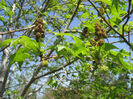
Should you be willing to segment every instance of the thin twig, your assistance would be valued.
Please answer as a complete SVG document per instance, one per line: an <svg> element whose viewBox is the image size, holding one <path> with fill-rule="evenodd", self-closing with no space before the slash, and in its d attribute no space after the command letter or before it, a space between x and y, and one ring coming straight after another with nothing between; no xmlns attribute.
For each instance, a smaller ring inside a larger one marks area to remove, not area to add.
<svg viewBox="0 0 133 99"><path fill-rule="evenodd" d="M26 93L28 89L31 85L36 79L35 80L35 75L36 77L39 72L42 66L42 64L40 64L34 71L32 78L30 80L25 86L21 94L21 95L23 98Z"/></svg>
<svg viewBox="0 0 133 99"><path fill-rule="evenodd" d="M50 0L47 0L44 8L41 12L44 13L47 9L48 5L50 2ZM40 12L39 17L42 17L42 14Z"/></svg>
<svg viewBox="0 0 133 99"><path fill-rule="evenodd" d="M111 42L111 44L116 43L120 43L125 41L113 41L115 42Z"/></svg>
<svg viewBox="0 0 133 99"><path fill-rule="evenodd" d="M79 59L75 59L65 64L61 67L52 71L46 73L42 75L35 77L35 79L38 79L48 75L56 72L61 70L69 65L73 63L77 60Z"/></svg>
<svg viewBox="0 0 133 99"><path fill-rule="evenodd" d="M128 11L127 15L127 19L123 25L122 28L122 35L124 35L124 28L128 21L129 21L130 15L131 2L131 0L127 0L129 1L128 9L127 13Z"/></svg>
<svg viewBox="0 0 133 99"><path fill-rule="evenodd" d="M79 9L79 6L81 2L81 0L79 0L77 4L76 8L72 16L64 29L63 34L65 30L66 31L70 25L76 14L78 9Z"/></svg>
<svg viewBox="0 0 133 99"><path fill-rule="evenodd" d="M36 25L32 25L32 26L21 29L14 30L6 32L0 33L0 35L10 34L11 33L23 31L34 27Z"/></svg>
<svg viewBox="0 0 133 99"><path fill-rule="evenodd" d="M15 24L15 28L16 30L17 23L20 17L21 13L22 12L25 0L22 0L18 13Z"/></svg>
<svg viewBox="0 0 133 99"><path fill-rule="evenodd" d="M81 0L79 0L76 7L74 12L73 12L72 16L65 27L63 31L63 33L67 30L75 16L78 10L79 6L81 2ZM61 42L61 38L60 36L54 46L58 44L59 44L60 40ZM52 53L53 53L54 49L50 51L47 55L48 58Z"/></svg>
<svg viewBox="0 0 133 99"><path fill-rule="evenodd" d="M128 17L128 14L126 14L119 23L119 24ZM106 32L107 33L109 33L111 29L110 27ZM133 9L132 9L129 14L131 15L133 13Z"/></svg>
<svg viewBox="0 0 133 99"><path fill-rule="evenodd" d="M116 38L121 37L119 36L110 35L107 37L111 37ZM132 33L126 34L123 36L125 37L129 35L132 35L133 33L132 31Z"/></svg>

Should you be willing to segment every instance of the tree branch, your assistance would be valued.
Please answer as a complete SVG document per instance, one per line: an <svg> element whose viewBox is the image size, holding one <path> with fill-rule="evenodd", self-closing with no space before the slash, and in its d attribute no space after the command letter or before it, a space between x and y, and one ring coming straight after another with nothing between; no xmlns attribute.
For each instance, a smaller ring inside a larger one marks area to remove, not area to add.
<svg viewBox="0 0 133 99"><path fill-rule="evenodd" d="M32 25L32 26L21 29L14 30L6 32L0 33L0 35L10 34L11 33L23 31L31 28L35 27L35 25Z"/></svg>
<svg viewBox="0 0 133 99"><path fill-rule="evenodd" d="M129 2L127 14L127 19L123 25L122 28L122 34L124 37L124 28L128 21L129 21L130 15L131 2L131 0L128 0Z"/></svg>
<svg viewBox="0 0 133 99"><path fill-rule="evenodd" d="M79 0L77 4L76 8L72 16L64 29L63 34L65 30L66 31L70 25L76 14L78 9L79 9L79 6L81 2L81 0Z"/></svg>
<svg viewBox="0 0 133 99"><path fill-rule="evenodd" d="M79 0L76 7L74 12L73 12L72 16L67 24L64 29L63 32L64 33L68 28L75 16L78 10L79 6L81 2L81 0ZM56 47L57 43L58 45L61 40L61 38L60 36L55 44ZM52 53L53 53L54 49L50 51L47 55L48 58Z"/></svg>
<svg viewBox="0 0 133 99"><path fill-rule="evenodd" d="M127 44L133 51L133 48L131 44L127 41L125 37L118 32L115 28L111 26L109 22L104 18L98 9L95 5L91 0L88 0L97 11L102 19L104 20L109 27L121 37L126 44L127 42Z"/></svg>
<svg viewBox="0 0 133 99"><path fill-rule="evenodd" d="M123 20L119 22L119 24L123 21L128 17L128 14L127 14L121 19ZM110 27L106 32L107 33L109 33L111 29ZM133 13L133 9L132 9L129 14L131 15Z"/></svg>
<svg viewBox="0 0 133 99"><path fill-rule="evenodd" d="M23 98L26 93L28 89L31 85L36 79L35 80L35 75L36 77L39 72L42 66L42 64L40 64L34 71L32 78L30 80L25 86L21 94L21 95Z"/></svg>
<svg viewBox="0 0 133 99"><path fill-rule="evenodd" d="M9 50L8 46L5 50L4 48L2 60L2 69L0 71L0 97L2 97L5 90L7 80L10 67L9 69L7 63L8 62ZM13 21L14 15L10 18L9 23L9 27L8 28L10 32L11 30L11 29ZM13 14L14 13L16 6L16 0L14 0L12 6L11 4L12 10ZM11 38L12 38L12 35L10 34L8 35L6 35L6 39Z"/></svg>
<svg viewBox="0 0 133 99"><path fill-rule="evenodd" d="M44 12L47 10L47 7L50 1L51 0L47 0L44 8L41 12L43 13ZM39 17L42 17L42 14L40 12Z"/></svg>
<svg viewBox="0 0 133 99"><path fill-rule="evenodd" d="M71 61L70 62L65 64L61 67L52 71L50 71L42 75L35 77L35 79L38 79L48 75L56 72L61 70L69 65L73 63L77 60L79 59L76 59Z"/></svg>

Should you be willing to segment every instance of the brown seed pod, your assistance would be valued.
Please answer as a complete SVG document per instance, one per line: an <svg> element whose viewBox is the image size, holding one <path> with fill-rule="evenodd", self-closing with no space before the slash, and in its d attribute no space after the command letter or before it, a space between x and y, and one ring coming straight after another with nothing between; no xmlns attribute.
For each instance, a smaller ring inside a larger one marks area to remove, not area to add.
<svg viewBox="0 0 133 99"><path fill-rule="evenodd" d="M43 24L43 19L42 18L38 18L37 21L39 23Z"/></svg>
<svg viewBox="0 0 133 99"><path fill-rule="evenodd" d="M97 35L102 36L103 35L102 31L99 31L98 30Z"/></svg>
<svg viewBox="0 0 133 99"><path fill-rule="evenodd" d="M106 33L103 33L103 37L105 38L109 38L108 37Z"/></svg>
<svg viewBox="0 0 133 99"><path fill-rule="evenodd" d="M82 35L87 38L88 38L88 27L85 27L82 32Z"/></svg>
<svg viewBox="0 0 133 99"><path fill-rule="evenodd" d="M99 19L100 22L103 23L103 19Z"/></svg>
<svg viewBox="0 0 133 99"><path fill-rule="evenodd" d="M91 45L94 46L96 45L96 43L94 39L92 37L90 40Z"/></svg>
<svg viewBox="0 0 133 99"><path fill-rule="evenodd" d="M104 39L99 39L98 42L97 46L102 46L104 43Z"/></svg>
<svg viewBox="0 0 133 99"><path fill-rule="evenodd" d="M38 26L41 30L43 27L43 25L42 24L38 24Z"/></svg>
<svg viewBox="0 0 133 99"><path fill-rule="evenodd" d="M36 40L38 43L41 39L41 34L42 33L38 32L36 34Z"/></svg>
<svg viewBox="0 0 133 99"><path fill-rule="evenodd" d="M34 28L34 32L38 32L39 31L39 27L37 26Z"/></svg>
<svg viewBox="0 0 133 99"><path fill-rule="evenodd" d="M45 31L42 27L40 30L41 33L45 33Z"/></svg>
<svg viewBox="0 0 133 99"><path fill-rule="evenodd" d="M40 38L41 37L41 33L40 32L36 32L36 37Z"/></svg>
<svg viewBox="0 0 133 99"><path fill-rule="evenodd" d="M104 27L101 27L101 31L103 32L107 32L106 31Z"/></svg>
<svg viewBox="0 0 133 99"><path fill-rule="evenodd" d="M36 21L34 24L37 26L39 23Z"/></svg>
<svg viewBox="0 0 133 99"><path fill-rule="evenodd" d="M95 39L94 37L95 41L98 41L100 39L99 36L95 35Z"/></svg>
<svg viewBox="0 0 133 99"><path fill-rule="evenodd" d="M45 33L41 33L41 38L44 38L45 37Z"/></svg>
<svg viewBox="0 0 133 99"><path fill-rule="evenodd" d="M98 27L102 28L101 27L101 24L96 22L95 24L95 28Z"/></svg>

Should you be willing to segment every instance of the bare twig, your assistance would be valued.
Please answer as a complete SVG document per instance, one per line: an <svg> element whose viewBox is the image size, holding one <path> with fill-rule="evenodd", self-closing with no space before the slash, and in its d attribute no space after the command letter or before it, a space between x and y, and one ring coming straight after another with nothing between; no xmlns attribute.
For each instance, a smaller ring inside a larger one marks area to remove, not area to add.
<svg viewBox="0 0 133 99"><path fill-rule="evenodd" d="M120 43L125 41L113 41L115 42L111 42L111 44L116 43Z"/></svg>
<svg viewBox="0 0 133 99"><path fill-rule="evenodd" d="M42 8L42 12L41 10L42 13L46 11L49 3L50 3L50 0L47 0L45 6L43 10ZM42 15L40 12L39 17L42 17ZM45 1L44 2L45 4Z"/></svg>
<svg viewBox="0 0 133 99"><path fill-rule="evenodd" d="M46 83L42 84L41 85L41 86L35 89L33 89L35 90L29 93L27 93L29 94L24 97L24 99L26 99L34 94L40 90L41 90L41 89L45 84Z"/></svg>
<svg viewBox="0 0 133 99"><path fill-rule="evenodd" d="M107 37L111 37L116 38L121 37L119 36L110 35ZM123 36L125 37L129 35L132 35L133 33L132 31L132 33L126 34Z"/></svg>
<svg viewBox="0 0 133 99"><path fill-rule="evenodd" d="M32 25L32 26L21 29L14 30L6 32L0 33L0 35L3 35L12 33L22 31L29 29L34 27L36 25Z"/></svg>
<svg viewBox="0 0 133 99"><path fill-rule="evenodd" d="M24 4L25 0L22 0L18 13L15 24L15 28L16 30L17 23L20 17L22 9L23 9Z"/></svg>
<svg viewBox="0 0 133 99"><path fill-rule="evenodd" d="M124 35L124 28L128 21L129 21L130 15L131 2L131 0L128 0L129 2L127 14L127 19L123 25L122 28L122 35Z"/></svg>
<svg viewBox="0 0 133 99"><path fill-rule="evenodd" d="M82 31L80 30L65 30L64 33L82 33Z"/></svg>
<svg viewBox="0 0 133 99"><path fill-rule="evenodd" d="M66 31L70 25L77 12L77 11L79 8L79 6L81 2L81 0L79 0L77 4L76 8L72 16L64 29L63 34L65 30Z"/></svg>

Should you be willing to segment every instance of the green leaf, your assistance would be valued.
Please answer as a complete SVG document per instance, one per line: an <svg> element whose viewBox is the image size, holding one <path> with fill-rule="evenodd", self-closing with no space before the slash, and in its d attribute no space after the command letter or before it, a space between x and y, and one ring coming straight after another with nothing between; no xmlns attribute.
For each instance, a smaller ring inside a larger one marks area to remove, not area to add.
<svg viewBox="0 0 133 99"><path fill-rule="evenodd" d="M9 59L11 60L9 64L9 66L10 66L16 62L18 62L19 66L21 66L23 62L24 62L26 58L31 58L30 54L25 52L22 48L19 48L17 52L15 54L11 55Z"/></svg>
<svg viewBox="0 0 133 99"><path fill-rule="evenodd" d="M108 43L105 43L102 47L103 50L108 51L114 49L119 49L117 47L112 44Z"/></svg>
<svg viewBox="0 0 133 99"><path fill-rule="evenodd" d="M10 42L14 40L12 39L8 39L3 41L2 42L0 45L0 47L8 45L10 43L12 43Z"/></svg>
<svg viewBox="0 0 133 99"><path fill-rule="evenodd" d="M112 1L110 0L94 0L97 1L101 1L108 5L111 5L112 3Z"/></svg>
<svg viewBox="0 0 133 99"><path fill-rule="evenodd" d="M113 4L118 12L120 1L121 0L113 0L112 2L112 6L113 6Z"/></svg>
<svg viewBox="0 0 133 99"><path fill-rule="evenodd" d="M120 64L126 69L133 71L133 66L129 65L128 63L123 60L123 58L119 57Z"/></svg>

